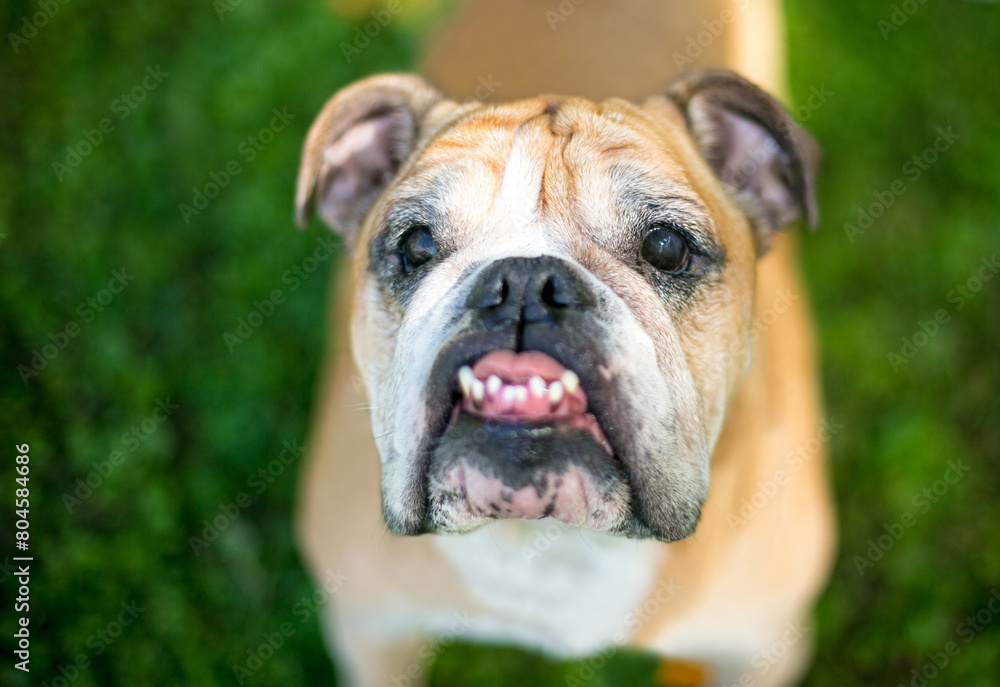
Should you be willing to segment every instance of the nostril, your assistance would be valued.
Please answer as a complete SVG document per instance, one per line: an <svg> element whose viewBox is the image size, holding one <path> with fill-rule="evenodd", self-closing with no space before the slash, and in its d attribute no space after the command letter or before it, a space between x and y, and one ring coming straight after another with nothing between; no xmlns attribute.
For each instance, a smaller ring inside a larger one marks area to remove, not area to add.
<svg viewBox="0 0 1000 687"><path fill-rule="evenodd" d="M543 304L556 307L565 307L569 304L560 292L561 291L558 287L555 276L549 276L543 283L540 295Z"/></svg>
<svg viewBox="0 0 1000 687"><path fill-rule="evenodd" d="M492 309L503 305L509 297L509 287L507 281L502 274L496 273L490 278L483 280L477 288L471 293L467 303L469 307L480 309Z"/></svg>

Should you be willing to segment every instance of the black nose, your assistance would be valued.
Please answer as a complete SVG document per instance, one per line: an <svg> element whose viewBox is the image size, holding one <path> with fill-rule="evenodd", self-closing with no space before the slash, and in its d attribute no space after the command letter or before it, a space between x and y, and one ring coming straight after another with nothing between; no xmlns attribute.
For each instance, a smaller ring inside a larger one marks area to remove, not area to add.
<svg viewBox="0 0 1000 687"><path fill-rule="evenodd" d="M467 299L467 307L476 311L488 326L508 326L514 324L555 324L568 314L587 310L595 304L595 299L573 265L554 257L518 258L501 259L487 266L480 274Z"/></svg>

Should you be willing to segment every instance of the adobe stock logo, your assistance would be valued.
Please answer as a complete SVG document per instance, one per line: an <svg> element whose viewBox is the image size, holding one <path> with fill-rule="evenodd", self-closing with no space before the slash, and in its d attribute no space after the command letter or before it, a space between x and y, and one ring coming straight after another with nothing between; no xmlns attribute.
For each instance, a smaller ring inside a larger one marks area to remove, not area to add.
<svg viewBox="0 0 1000 687"><path fill-rule="evenodd" d="M899 31L920 8L928 0L904 0L901 4L892 4L892 11L887 20L882 18L877 22L877 26L884 41L888 41L893 34Z"/></svg>
<svg viewBox="0 0 1000 687"><path fill-rule="evenodd" d="M178 210L185 224L190 224L192 218L197 216L208 207L212 200L218 197L244 169L236 158L229 160L221 169L208 172L208 181L200 187L193 188L190 203L179 203ZM266 147L275 140L277 134L285 130L288 124L295 119L295 115L289 113L287 107L273 108L271 112L272 116L267 125L260 128L256 134L249 136L240 143L236 149L246 164L253 162Z"/></svg>
<svg viewBox="0 0 1000 687"><path fill-rule="evenodd" d="M17 371L26 386L31 378L35 378L68 347L71 341L82 333L85 325L90 323L113 302L116 296L122 292L135 277L127 272L124 267L119 270L111 270L112 278L105 287L92 296L79 303L75 310L80 319L69 320L61 329L48 334L48 342L31 350L30 365L21 364L17 366Z"/></svg>
<svg viewBox="0 0 1000 687"><path fill-rule="evenodd" d="M907 531L917 523L920 515L925 515L960 481L972 470L960 459L947 462L947 469L941 478L914 495L910 502L914 510L907 510L894 522L883 524L884 533L875 538L869 538L865 557L854 555L853 562L859 575L864 576L867 569L872 567L904 537Z"/></svg>
<svg viewBox="0 0 1000 687"><path fill-rule="evenodd" d="M960 641L955 640L949 641L938 651L928 652L926 661L921 665L911 670L909 682L899 682L897 687L928 687L932 681L944 671L969 643L974 641L1000 614L1000 590L993 588L989 599L972 615L969 615L955 627L955 632Z"/></svg>
<svg viewBox="0 0 1000 687"><path fill-rule="evenodd" d="M855 209L856 214L855 225L847 221L842 227L849 242L853 244L858 237L862 237L895 203L897 199L905 194L910 189L902 178L897 178L891 182L885 190L877 190L872 193L873 201L866 206L860 206ZM950 149L962 136L949 127L938 127L937 135L932 144L913 156L901 168L901 172L914 184L940 159L942 153Z"/></svg>
<svg viewBox="0 0 1000 687"><path fill-rule="evenodd" d="M93 129L81 129L81 138L65 147L66 155L60 160L55 160L50 164L59 182L81 166L84 160L90 155L116 130L117 124L109 117L103 117ZM126 120L155 89L171 74L162 70L159 64L154 67L147 66L144 74L136 85L127 91L121 92L117 98L109 104L110 113L117 115L118 122Z"/></svg>
<svg viewBox="0 0 1000 687"><path fill-rule="evenodd" d="M898 372L910 362L951 320L952 316L948 309L940 308L929 318L918 320L917 327L910 336L901 337L901 348L887 354L887 359L894 372ZM952 305L955 312L962 310L968 302L986 286L1000 271L1000 260L994 255L990 258L983 257L979 264L965 281L957 284L946 295L947 302Z"/></svg>
<svg viewBox="0 0 1000 687"><path fill-rule="evenodd" d="M372 39L376 38L382 31L402 9L399 0L390 0L383 9L370 11L373 19L362 26L356 26L354 30L354 36L351 44L343 40L339 46L344 57L346 63L350 64L355 57L361 54L361 51L370 45Z"/></svg>
<svg viewBox="0 0 1000 687"><path fill-rule="evenodd" d="M68 4L69 0L38 0L37 4L40 9L31 15L22 17L19 33L9 32L7 37L15 54L19 52L21 45L25 45L38 34L39 30L48 25L49 21L60 11L62 5Z"/></svg>

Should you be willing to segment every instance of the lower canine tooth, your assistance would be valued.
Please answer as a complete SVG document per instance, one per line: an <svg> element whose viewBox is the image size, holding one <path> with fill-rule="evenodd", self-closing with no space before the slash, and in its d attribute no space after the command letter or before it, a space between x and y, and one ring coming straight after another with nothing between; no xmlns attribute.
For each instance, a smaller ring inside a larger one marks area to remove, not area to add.
<svg viewBox="0 0 1000 687"><path fill-rule="evenodd" d="M491 396L495 396L500 391L502 384L501 379L495 375L490 375L486 382L486 387L487 393Z"/></svg>
<svg viewBox="0 0 1000 687"><path fill-rule="evenodd" d="M558 404L563 399L564 393L564 383L557 381L549 385L548 392L550 402L554 405Z"/></svg>
<svg viewBox="0 0 1000 687"><path fill-rule="evenodd" d="M482 403L485 397L485 388L484 383L477 379L473 379L471 387L471 395L475 403L478 405Z"/></svg>

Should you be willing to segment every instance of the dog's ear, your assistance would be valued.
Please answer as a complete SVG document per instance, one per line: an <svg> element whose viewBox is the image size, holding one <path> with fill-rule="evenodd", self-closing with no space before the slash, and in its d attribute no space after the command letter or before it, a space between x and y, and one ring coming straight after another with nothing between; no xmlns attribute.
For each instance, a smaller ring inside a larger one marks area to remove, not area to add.
<svg viewBox="0 0 1000 687"><path fill-rule="evenodd" d="M819 156L818 145L795 124L785 110L769 95L752 83L728 70L703 69L686 72L668 87L667 95L683 113L694 140L714 172L754 226L759 250L767 249L769 234L800 218L810 227L814 227L817 219L813 186L813 180Z"/></svg>
<svg viewBox="0 0 1000 687"><path fill-rule="evenodd" d="M351 244L364 217L380 193L385 189L419 141L426 116L433 106L443 100L443 96L422 79L412 75L379 75L358 82L340 91L328 101L312 125L304 146L296 189L295 218L299 227L305 227L316 210L325 223Z"/></svg>

